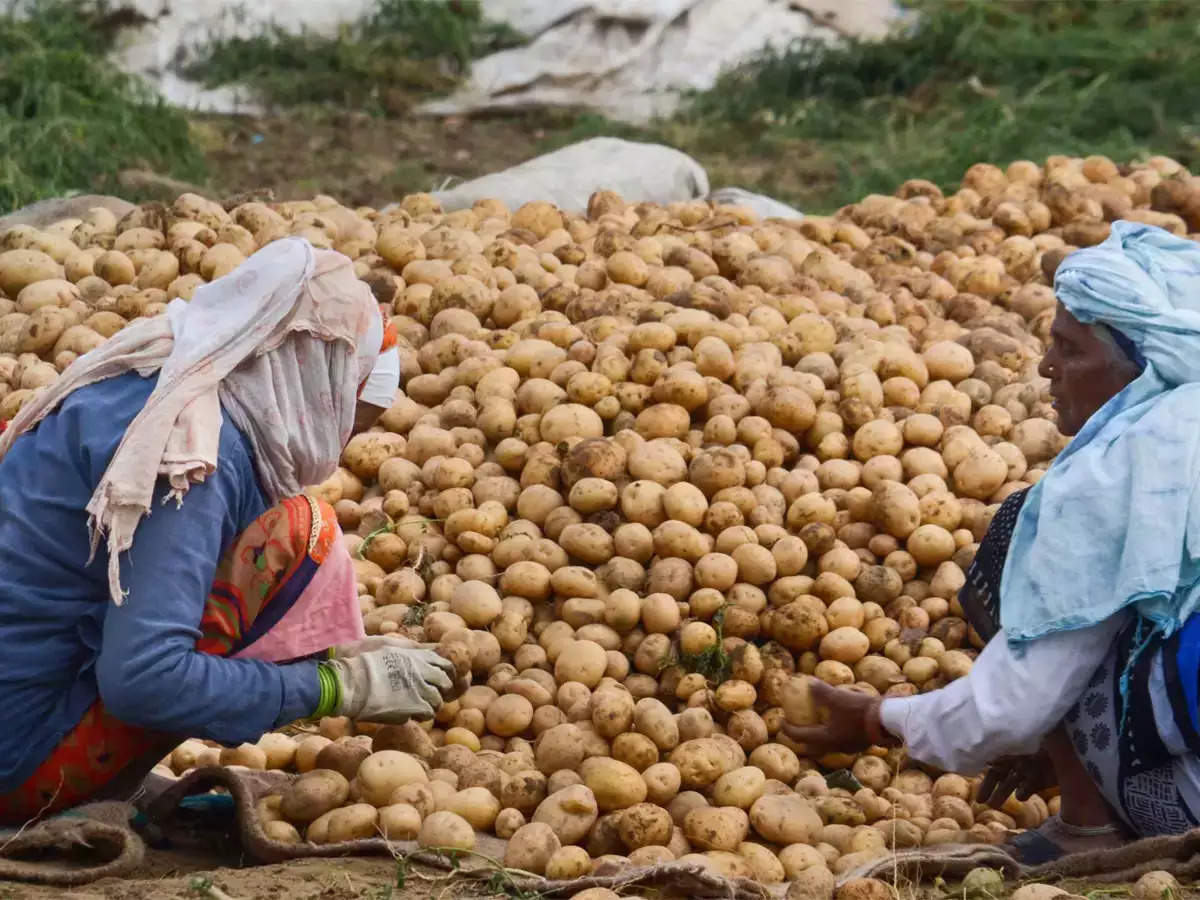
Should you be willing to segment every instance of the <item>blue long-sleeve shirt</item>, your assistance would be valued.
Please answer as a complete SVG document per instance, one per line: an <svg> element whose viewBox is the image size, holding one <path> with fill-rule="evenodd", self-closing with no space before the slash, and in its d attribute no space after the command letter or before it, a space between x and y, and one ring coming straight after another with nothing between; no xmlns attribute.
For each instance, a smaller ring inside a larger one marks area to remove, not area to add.
<svg viewBox="0 0 1200 900"><path fill-rule="evenodd" d="M79 389L33 431L20 437L0 464L0 793L17 788L37 767L99 697L112 715L129 724L161 732L233 743L253 740L278 725L311 714L319 701L315 662L281 665L218 657L194 651L205 601L223 551L266 508L246 439L225 417L220 436L218 469L204 483L191 486L182 505L163 503L166 481L160 481L151 514L140 521L131 550L121 561L122 585L129 594L121 608L110 601L107 573L108 554L103 541L90 566L86 506L125 430L152 392L156 379L130 374Z"/></svg>

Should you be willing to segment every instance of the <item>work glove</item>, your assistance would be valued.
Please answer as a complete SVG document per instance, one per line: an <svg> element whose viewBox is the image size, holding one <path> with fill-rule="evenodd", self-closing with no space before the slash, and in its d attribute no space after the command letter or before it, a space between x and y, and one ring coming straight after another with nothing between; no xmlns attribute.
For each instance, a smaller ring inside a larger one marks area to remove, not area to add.
<svg viewBox="0 0 1200 900"><path fill-rule="evenodd" d="M329 659L345 659L360 656L365 653L382 649L433 649L437 644L419 644L412 640L393 635L379 635L367 637L354 643L338 645L330 649Z"/></svg>
<svg viewBox="0 0 1200 900"><path fill-rule="evenodd" d="M351 719L388 724L401 724L412 719L429 720L455 688L453 664L430 649L379 646L344 658L336 657L320 664L324 678L332 677L335 694L330 715L347 717Z"/></svg>

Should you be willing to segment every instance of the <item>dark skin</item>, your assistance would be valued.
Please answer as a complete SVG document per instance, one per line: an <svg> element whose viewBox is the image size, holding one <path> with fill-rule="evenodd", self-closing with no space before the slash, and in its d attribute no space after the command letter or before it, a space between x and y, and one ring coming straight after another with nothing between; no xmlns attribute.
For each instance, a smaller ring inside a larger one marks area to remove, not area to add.
<svg viewBox="0 0 1200 900"><path fill-rule="evenodd" d="M1039 373L1048 380L1062 434L1075 435L1093 414L1138 376L1138 368L1113 345L1059 306L1051 331L1051 343L1039 367ZM999 759L988 771L980 787L979 801L1000 807L1015 790L1020 800L1055 784L1061 788L1063 819L1077 825L1104 825L1112 821L1112 815L1076 756L1062 727L1048 734L1037 757ZM828 717L824 724L810 726L784 725L786 735L817 753L860 750L887 735L880 725L881 698L843 688L834 688L817 681L811 685L813 702L827 711Z"/></svg>
<svg viewBox="0 0 1200 900"><path fill-rule="evenodd" d="M373 427L386 410L382 407L360 401L356 405L355 421L352 432L352 436L366 431Z"/></svg>

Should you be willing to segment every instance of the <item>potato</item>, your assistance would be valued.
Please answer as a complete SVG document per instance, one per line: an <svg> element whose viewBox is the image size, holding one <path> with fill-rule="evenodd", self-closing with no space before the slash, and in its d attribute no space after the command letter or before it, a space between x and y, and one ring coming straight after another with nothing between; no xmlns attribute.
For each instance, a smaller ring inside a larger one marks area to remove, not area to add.
<svg viewBox="0 0 1200 900"><path fill-rule="evenodd" d="M549 795L538 806L531 821L544 823L550 826L564 844L578 843L585 837L597 820L599 811L595 797L590 789L583 785L572 785Z"/></svg>
<svg viewBox="0 0 1200 900"><path fill-rule="evenodd" d="M63 269L54 259L45 253L31 249L11 249L0 253L0 288L9 298L17 298L26 287L40 281L63 278Z"/></svg>
<svg viewBox="0 0 1200 900"><path fill-rule="evenodd" d="M566 769L574 770L579 768L584 756L583 736L574 724L561 724L551 728L541 735L535 749L537 769L547 775Z"/></svg>
<svg viewBox="0 0 1200 900"><path fill-rule="evenodd" d="M255 770L263 770L267 768L267 755L263 749L255 745L249 744L243 744L235 748L223 748L220 753L220 765L225 766L238 766Z"/></svg>
<svg viewBox="0 0 1200 900"><path fill-rule="evenodd" d="M356 803L330 811L326 829L326 842L331 844L362 839L376 836L378 825L378 811L370 804Z"/></svg>
<svg viewBox="0 0 1200 900"><path fill-rule="evenodd" d="M488 707L486 713L486 725L490 733L503 737L510 737L520 734L526 730L533 720L534 708L528 699L517 694L507 694L492 702Z"/></svg>
<svg viewBox="0 0 1200 900"><path fill-rule="evenodd" d="M469 823L460 816L450 811L440 810L427 817L421 824L417 839L419 845L424 848L459 850L473 850L475 843L475 832Z"/></svg>
<svg viewBox="0 0 1200 900"><path fill-rule="evenodd" d="M790 882L786 896L786 900L833 900L837 880L831 871L822 865L809 867L799 872L794 878L789 878Z"/></svg>
<svg viewBox="0 0 1200 900"><path fill-rule="evenodd" d="M843 883L837 888L835 896L836 900L894 900L894 894L892 888L886 883L880 880L872 878L853 878Z"/></svg>
<svg viewBox="0 0 1200 900"><path fill-rule="evenodd" d="M378 826L385 839L392 841L404 841L417 839L422 820L422 814L413 806L406 803L397 803L381 807L378 811Z"/></svg>
<svg viewBox="0 0 1200 900"><path fill-rule="evenodd" d="M704 850L721 850L732 851L745 840L749 829L749 819L745 811L736 807L707 807L694 809L685 816L683 826L684 832L691 846Z"/></svg>
<svg viewBox="0 0 1200 900"><path fill-rule="evenodd" d="M660 804L667 803L678 794L681 786L681 777L677 768L669 763L655 763L644 770L641 774L647 788L647 799L653 803Z"/></svg>
<svg viewBox="0 0 1200 900"><path fill-rule="evenodd" d="M296 828L289 823L280 820L263 823L263 831L268 839L286 844L298 844L302 842L302 838Z"/></svg>
<svg viewBox="0 0 1200 900"><path fill-rule="evenodd" d="M1131 892L1135 900L1175 900L1182 896L1182 890L1176 878L1168 872L1160 870L1155 870L1142 875L1135 884Z"/></svg>
<svg viewBox="0 0 1200 900"><path fill-rule="evenodd" d="M498 618L502 610L500 597L492 586L482 581L472 580L463 582L455 587L450 599L450 612L460 616L470 628L485 628Z"/></svg>
<svg viewBox="0 0 1200 900"><path fill-rule="evenodd" d="M720 806L748 810L765 790L766 776L761 770L751 765L736 769L721 776L713 786L712 793L713 802Z"/></svg>
<svg viewBox="0 0 1200 900"><path fill-rule="evenodd" d="M294 824L307 824L344 803L349 794L350 784L340 773L328 770L317 769L302 775L281 792L280 813L288 821Z"/></svg>
<svg viewBox="0 0 1200 900"><path fill-rule="evenodd" d="M647 788L640 774L632 767L615 759L600 757L592 757L584 761L580 769L585 784L592 792L599 810L605 812L625 809L641 802L646 798Z"/></svg>
<svg viewBox="0 0 1200 900"><path fill-rule="evenodd" d="M561 684L568 682L578 682L590 688L595 687L600 681L608 667L608 658L603 647L592 641L572 641L557 658L555 665L555 678Z"/></svg>
<svg viewBox="0 0 1200 900"><path fill-rule="evenodd" d="M749 819L756 833L770 842L783 844L806 843L821 826L820 818L809 801L797 795L763 795L750 808Z"/></svg>
<svg viewBox="0 0 1200 900"><path fill-rule="evenodd" d="M663 807L650 803L638 803L623 810L617 820L617 831L626 848L631 851L651 846L665 846L671 837L674 826L670 814Z"/></svg>
<svg viewBox="0 0 1200 900"><path fill-rule="evenodd" d="M345 736L338 739L324 747L316 756L315 764L317 768L337 771L349 780L353 780L358 773L360 765L371 753L371 742L363 737Z"/></svg>
<svg viewBox="0 0 1200 900"><path fill-rule="evenodd" d="M467 787L453 795L441 808L457 814L469 823L475 830L486 831L492 827L501 809L499 800L485 787Z"/></svg>
<svg viewBox="0 0 1200 900"><path fill-rule="evenodd" d="M709 738L698 738L685 741L677 746L670 754L669 762L679 770L683 787L687 789L704 789L715 783L721 776L735 767L719 743Z"/></svg>
<svg viewBox="0 0 1200 900"><path fill-rule="evenodd" d="M535 822L521 826L510 838L505 851L503 866L539 875L544 874L551 859L561 846L558 836L550 826L544 823Z"/></svg>
<svg viewBox="0 0 1200 900"><path fill-rule="evenodd" d="M417 758L409 754L394 750L382 750L368 756L362 763L358 770L357 779L363 800L377 807L388 805L391 797L397 788L414 783L422 783L428 780L424 769Z"/></svg>

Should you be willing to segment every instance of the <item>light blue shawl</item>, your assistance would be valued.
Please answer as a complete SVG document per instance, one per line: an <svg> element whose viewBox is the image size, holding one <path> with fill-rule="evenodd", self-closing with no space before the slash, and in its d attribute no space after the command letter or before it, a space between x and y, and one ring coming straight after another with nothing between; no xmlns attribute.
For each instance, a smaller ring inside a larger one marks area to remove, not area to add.
<svg viewBox="0 0 1200 900"><path fill-rule="evenodd" d="M1102 244L1073 253L1059 266L1054 285L1058 299L1081 322L1106 324L1122 332L1148 362L1141 375L1093 415L1027 496L1016 525L1002 575L1001 626L1013 649L1041 636L1097 624L1132 604L1157 634L1170 635L1196 610L1200 593L1200 465L1200 244L1151 226L1119 221Z"/></svg>

